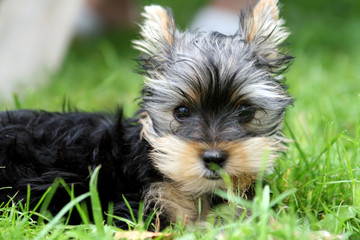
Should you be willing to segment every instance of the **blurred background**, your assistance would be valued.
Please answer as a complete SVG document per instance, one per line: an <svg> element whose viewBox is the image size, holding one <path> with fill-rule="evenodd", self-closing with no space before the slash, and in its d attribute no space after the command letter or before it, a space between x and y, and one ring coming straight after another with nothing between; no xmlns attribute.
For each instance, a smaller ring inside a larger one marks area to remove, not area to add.
<svg viewBox="0 0 360 240"><path fill-rule="evenodd" d="M179 27L183 29L194 24L203 10L219 1L201 0L160 0L156 1L144 0L66 0L60 1L36 0L39 7L35 7L30 0L26 4L20 0L2 0L0 6L0 110L22 108L44 109L51 111L62 111L64 106L83 111L112 111L119 106L123 106L128 117L137 109L136 98L139 94L142 83L142 77L133 72L138 54L131 46L131 40L138 37L138 26L133 23L142 21L140 15L143 5L158 4L172 8ZM289 109L289 121L299 122L306 128L313 119L335 122L336 127L354 132L358 123L360 91L360 1L354 0L281 0L281 14L292 34L288 41L288 48L296 58L288 76L289 90L296 100L294 107ZM45 63L40 72L35 70L40 63ZM17 1L21 1L21 8L13 3ZM29 65L34 65L32 69L24 70ZM236 10L233 6L224 6L228 8Z"/></svg>

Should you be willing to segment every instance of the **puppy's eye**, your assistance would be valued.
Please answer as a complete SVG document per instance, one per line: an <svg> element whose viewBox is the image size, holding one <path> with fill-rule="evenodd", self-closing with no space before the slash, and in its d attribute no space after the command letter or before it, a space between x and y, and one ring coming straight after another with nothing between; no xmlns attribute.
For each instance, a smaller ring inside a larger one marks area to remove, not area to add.
<svg viewBox="0 0 360 240"><path fill-rule="evenodd" d="M238 116L240 124L241 123L247 123L251 121L254 117L255 113L255 109L253 107L245 105L244 105L240 107Z"/></svg>
<svg viewBox="0 0 360 240"><path fill-rule="evenodd" d="M182 121L191 116L191 112L190 111L187 107L183 106L181 106L177 107L174 111L174 115L175 119L179 120L177 121Z"/></svg>

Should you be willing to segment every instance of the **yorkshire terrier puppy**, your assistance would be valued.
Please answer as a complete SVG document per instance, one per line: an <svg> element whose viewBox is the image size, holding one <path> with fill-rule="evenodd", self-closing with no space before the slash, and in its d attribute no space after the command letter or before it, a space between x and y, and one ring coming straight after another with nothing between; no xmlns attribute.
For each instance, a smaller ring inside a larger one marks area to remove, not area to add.
<svg viewBox="0 0 360 240"><path fill-rule="evenodd" d="M140 201L144 202L147 214L156 209L160 226L164 227L180 218L187 223L198 220L200 198L203 219L217 203L214 190L228 188L222 177L224 173L231 179L233 191L245 192L253 183L262 167L272 168L278 152L283 150L283 138L280 131L286 108L293 102L286 90L284 73L292 59L281 47L288 34L279 15L277 0L261 0L252 10L241 12L239 30L233 35L227 36L217 32L203 32L196 30L181 31L177 29L171 10L154 5L146 7L143 15L145 19L141 27L141 39L134 41L135 48L141 51L139 66L145 77L137 119L124 120L120 112L112 119L100 114L84 113L53 113L28 110L8 111L0 113L0 202L7 202L12 197L17 201L26 199L27 187L31 188L31 204L36 204L57 177L64 179L66 183L74 186L76 196L88 191L89 170L101 165L98 181L98 189L103 207L106 211L109 202L114 202L114 215L130 218L129 211L123 199L123 195L135 211ZM55 194L48 209L54 213L58 212L71 198L61 187Z"/></svg>

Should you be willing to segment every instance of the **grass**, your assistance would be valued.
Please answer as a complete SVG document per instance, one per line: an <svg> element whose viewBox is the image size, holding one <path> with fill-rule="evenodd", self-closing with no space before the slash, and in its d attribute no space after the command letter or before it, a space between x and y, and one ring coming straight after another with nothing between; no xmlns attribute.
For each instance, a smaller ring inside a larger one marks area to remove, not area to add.
<svg viewBox="0 0 360 240"><path fill-rule="evenodd" d="M230 207L217 209L222 218L223 225L215 224L215 218L209 220L209 224L201 227L195 225L185 228L180 223L167 231L180 239L316 239L320 231L328 231L333 236L340 235L344 238L356 239L360 238L360 81L360 32L358 28L360 23L359 2L349 0L339 1L283 0L283 15L293 34L289 39L291 52L296 58L288 76L289 91L296 99L294 106L289 108L283 130L290 140L287 153L281 156L272 174L266 176L269 187L258 187L256 197L251 203L235 197L230 198ZM74 108L89 111L113 111L119 105L124 106L126 115L130 116L138 106L129 100L135 99L140 91L142 78L132 72L135 64L131 59L137 58L137 53L129 47L129 41L137 35L132 31L109 34L96 39L75 41L70 50L61 70L46 84L17 97L15 101L1 103L2 109L29 108L62 111L64 99ZM66 225L66 220L59 215L52 217L40 211L44 218L50 218L46 224L33 221L33 213L25 202L15 203L10 201L1 205L0 228L0 239L100 239L112 239L117 228L103 224L101 217L93 224L86 224L75 226ZM78 211L80 197L91 197L93 204L93 213L99 213L96 188L92 188L91 193L73 199L64 210ZM174 7L176 16L180 18L180 25L185 26L188 19L187 8L177 2L155 1ZM238 217L234 216L234 208L245 208L253 213L250 218ZM143 223L134 216L133 227L141 231ZM204 2L191 3L190 12ZM87 221L84 213L83 222Z"/></svg>

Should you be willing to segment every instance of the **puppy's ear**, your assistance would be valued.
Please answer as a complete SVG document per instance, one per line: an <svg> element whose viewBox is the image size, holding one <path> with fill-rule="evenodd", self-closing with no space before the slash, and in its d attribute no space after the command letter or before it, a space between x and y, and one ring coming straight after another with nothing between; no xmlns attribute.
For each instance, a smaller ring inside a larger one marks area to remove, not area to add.
<svg viewBox="0 0 360 240"><path fill-rule="evenodd" d="M145 7L142 16L144 17L144 21L142 25L140 25L142 39L133 41L134 47L142 52L148 56L167 54L174 42L174 36L176 31L176 27L172 12L170 9L166 9L157 5L151 5Z"/></svg>
<svg viewBox="0 0 360 240"><path fill-rule="evenodd" d="M278 0L260 0L257 4L253 9L253 11L249 14L245 20L242 25L245 36L244 35L246 42L254 45L257 55L261 57L265 60L270 61L275 58L278 58L280 53L278 49L280 44L289 36L287 29L283 26L285 22L283 19L279 18L279 9L277 5Z"/></svg>

